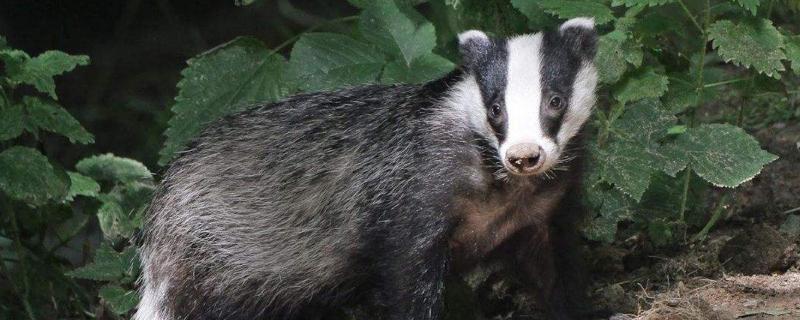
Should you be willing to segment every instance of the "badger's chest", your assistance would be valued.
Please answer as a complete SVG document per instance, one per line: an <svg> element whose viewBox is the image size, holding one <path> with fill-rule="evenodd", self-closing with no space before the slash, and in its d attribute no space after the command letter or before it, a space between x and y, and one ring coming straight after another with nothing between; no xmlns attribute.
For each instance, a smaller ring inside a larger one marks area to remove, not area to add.
<svg viewBox="0 0 800 320"><path fill-rule="evenodd" d="M532 226L534 230L546 231L551 217L563 195L565 188L563 184L539 185L535 183L517 184L503 190L487 190L485 194L459 197L456 201L454 213L456 224L449 241L453 265L457 269L469 268L478 262L521 229Z"/></svg>

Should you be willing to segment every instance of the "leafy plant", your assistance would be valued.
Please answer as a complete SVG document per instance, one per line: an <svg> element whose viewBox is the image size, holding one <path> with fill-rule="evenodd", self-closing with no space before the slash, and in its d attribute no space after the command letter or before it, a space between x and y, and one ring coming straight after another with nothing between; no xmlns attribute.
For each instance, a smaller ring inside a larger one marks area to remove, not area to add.
<svg viewBox="0 0 800 320"><path fill-rule="evenodd" d="M4 38L0 37L0 60L4 66L0 79L0 207L3 213L0 219L0 270L4 284L0 292L3 301L19 301L0 306L0 318L54 318L59 315L85 318L94 314L87 308L94 299L85 286L71 278L81 278L109 282L99 290L99 296L114 313L122 315L135 306L138 296L132 289L138 272L135 247L126 243L141 223L142 210L153 189L152 174L140 163L108 154L86 158L77 163L74 171L69 171L48 156L41 142L44 134L63 135L70 143L87 144L94 142L94 137L58 103L54 77L89 63L88 56L72 55L57 51L48 51L34 57L8 46ZM91 226L90 212L95 212L104 237L95 253L95 263L64 273L79 256L69 252L71 247L93 244L99 234ZM23 87L32 87L34 92L26 95ZM118 253L112 246L124 249Z"/></svg>

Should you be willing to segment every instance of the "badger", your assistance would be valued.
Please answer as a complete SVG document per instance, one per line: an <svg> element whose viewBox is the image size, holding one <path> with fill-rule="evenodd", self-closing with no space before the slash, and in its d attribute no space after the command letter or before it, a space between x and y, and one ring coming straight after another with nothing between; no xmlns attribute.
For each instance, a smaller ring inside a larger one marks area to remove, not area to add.
<svg viewBox="0 0 800 320"><path fill-rule="evenodd" d="M597 36L592 18L574 18L549 31L503 38L490 37L477 29L458 34L461 66L441 78L423 84L369 85L325 92L299 94L274 103L259 105L214 121L169 166L147 212L141 238L141 298L134 320L214 319L319 319L335 308L356 306L372 319L442 319L445 277L465 272L486 261L504 261L539 298L554 319L572 319L569 304L576 260L564 253L574 252L576 198L581 170L581 131L594 106L597 74L594 64Z"/></svg>

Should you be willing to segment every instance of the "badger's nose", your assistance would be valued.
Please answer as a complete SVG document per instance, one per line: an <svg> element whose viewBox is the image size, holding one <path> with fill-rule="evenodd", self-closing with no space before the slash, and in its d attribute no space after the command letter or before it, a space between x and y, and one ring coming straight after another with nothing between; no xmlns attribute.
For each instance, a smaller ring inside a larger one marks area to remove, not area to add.
<svg viewBox="0 0 800 320"><path fill-rule="evenodd" d="M542 149L539 145L531 143L521 143L513 145L507 150L506 155L507 160L515 169L521 173L528 173L538 168L544 160L544 154Z"/></svg>

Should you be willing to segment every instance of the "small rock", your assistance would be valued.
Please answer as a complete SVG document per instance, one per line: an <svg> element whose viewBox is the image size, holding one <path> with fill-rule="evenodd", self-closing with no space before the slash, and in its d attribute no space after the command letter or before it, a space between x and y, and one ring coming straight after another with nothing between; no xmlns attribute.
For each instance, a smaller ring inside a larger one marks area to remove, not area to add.
<svg viewBox="0 0 800 320"><path fill-rule="evenodd" d="M761 302L760 300L754 299L747 299L743 304L744 307L747 308L752 308L750 309L757 307Z"/></svg>

